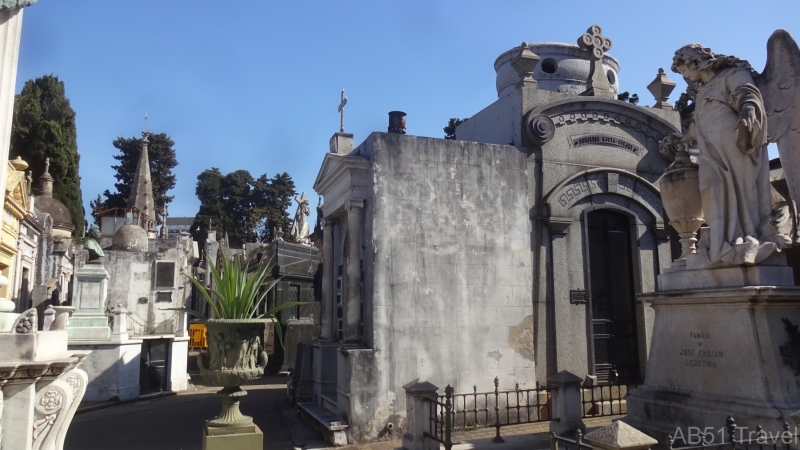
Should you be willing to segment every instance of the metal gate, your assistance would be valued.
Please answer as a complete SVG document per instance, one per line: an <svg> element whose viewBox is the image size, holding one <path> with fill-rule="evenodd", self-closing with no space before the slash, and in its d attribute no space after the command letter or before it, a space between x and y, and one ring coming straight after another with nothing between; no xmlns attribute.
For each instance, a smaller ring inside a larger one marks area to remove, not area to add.
<svg viewBox="0 0 800 450"><path fill-rule="evenodd" d="M140 391L140 395L167 391L169 351L170 339L144 339L142 343L140 362L140 375L139 379Z"/></svg>

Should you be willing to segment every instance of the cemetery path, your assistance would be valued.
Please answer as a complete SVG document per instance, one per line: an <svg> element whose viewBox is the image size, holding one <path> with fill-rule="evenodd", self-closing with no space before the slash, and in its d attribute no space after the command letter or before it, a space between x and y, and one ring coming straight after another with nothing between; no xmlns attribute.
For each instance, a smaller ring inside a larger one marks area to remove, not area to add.
<svg viewBox="0 0 800 450"><path fill-rule="evenodd" d="M202 430L205 420L212 418L220 411L220 399L214 395L220 388L206 384L197 377L193 377L194 388L175 395L123 403L102 409L84 412L76 415L66 437L65 450L199 450L202 445ZM264 448L278 450L295 449L285 420L281 400L285 398L287 377L275 376L267 376L245 386L248 394L242 401L241 409L244 414L252 416L264 434Z"/></svg>

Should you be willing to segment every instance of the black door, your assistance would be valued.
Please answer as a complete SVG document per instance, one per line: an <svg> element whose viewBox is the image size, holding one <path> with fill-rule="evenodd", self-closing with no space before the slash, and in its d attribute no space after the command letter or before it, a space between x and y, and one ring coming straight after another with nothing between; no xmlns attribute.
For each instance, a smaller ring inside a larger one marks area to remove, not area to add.
<svg viewBox="0 0 800 450"><path fill-rule="evenodd" d="M640 381L634 287L633 282L633 268L629 219L624 215L606 210L588 213L588 224L592 317L593 323L595 374L599 383L635 383Z"/></svg>
<svg viewBox="0 0 800 450"><path fill-rule="evenodd" d="M167 390L167 364L169 356L169 339L144 339L142 343L140 362L140 395L159 392Z"/></svg>

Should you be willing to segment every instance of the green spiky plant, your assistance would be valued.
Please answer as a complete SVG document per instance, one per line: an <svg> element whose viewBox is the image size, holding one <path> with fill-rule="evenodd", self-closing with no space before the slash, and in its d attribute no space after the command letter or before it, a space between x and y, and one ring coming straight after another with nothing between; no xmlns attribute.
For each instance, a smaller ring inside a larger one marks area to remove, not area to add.
<svg viewBox="0 0 800 450"><path fill-rule="evenodd" d="M208 261L208 267L212 276L214 289L205 286L198 280L188 275L184 274L204 297L213 310L216 319L269 319L273 321L276 333L281 346L283 347L281 325L275 314L284 309L305 304L307 302L285 302L258 316L258 309L267 295L283 277L273 280L264 290L260 289L269 273L270 263L260 264L253 273L248 273L248 261L244 258L222 256L219 271L212 262ZM166 309L184 312L205 320L209 320L204 314L189 308L166 308Z"/></svg>

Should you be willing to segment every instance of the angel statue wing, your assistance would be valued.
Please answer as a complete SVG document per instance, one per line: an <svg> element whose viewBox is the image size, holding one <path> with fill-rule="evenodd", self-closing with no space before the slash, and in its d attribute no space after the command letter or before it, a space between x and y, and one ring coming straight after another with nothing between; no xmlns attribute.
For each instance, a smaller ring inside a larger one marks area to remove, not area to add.
<svg viewBox="0 0 800 450"><path fill-rule="evenodd" d="M774 32L767 42L767 61L763 72L754 80L762 95L767 115L767 141L777 143L781 163L789 194L794 220L793 240L798 243L798 213L797 206L800 201L800 48L788 31L780 29Z"/></svg>

